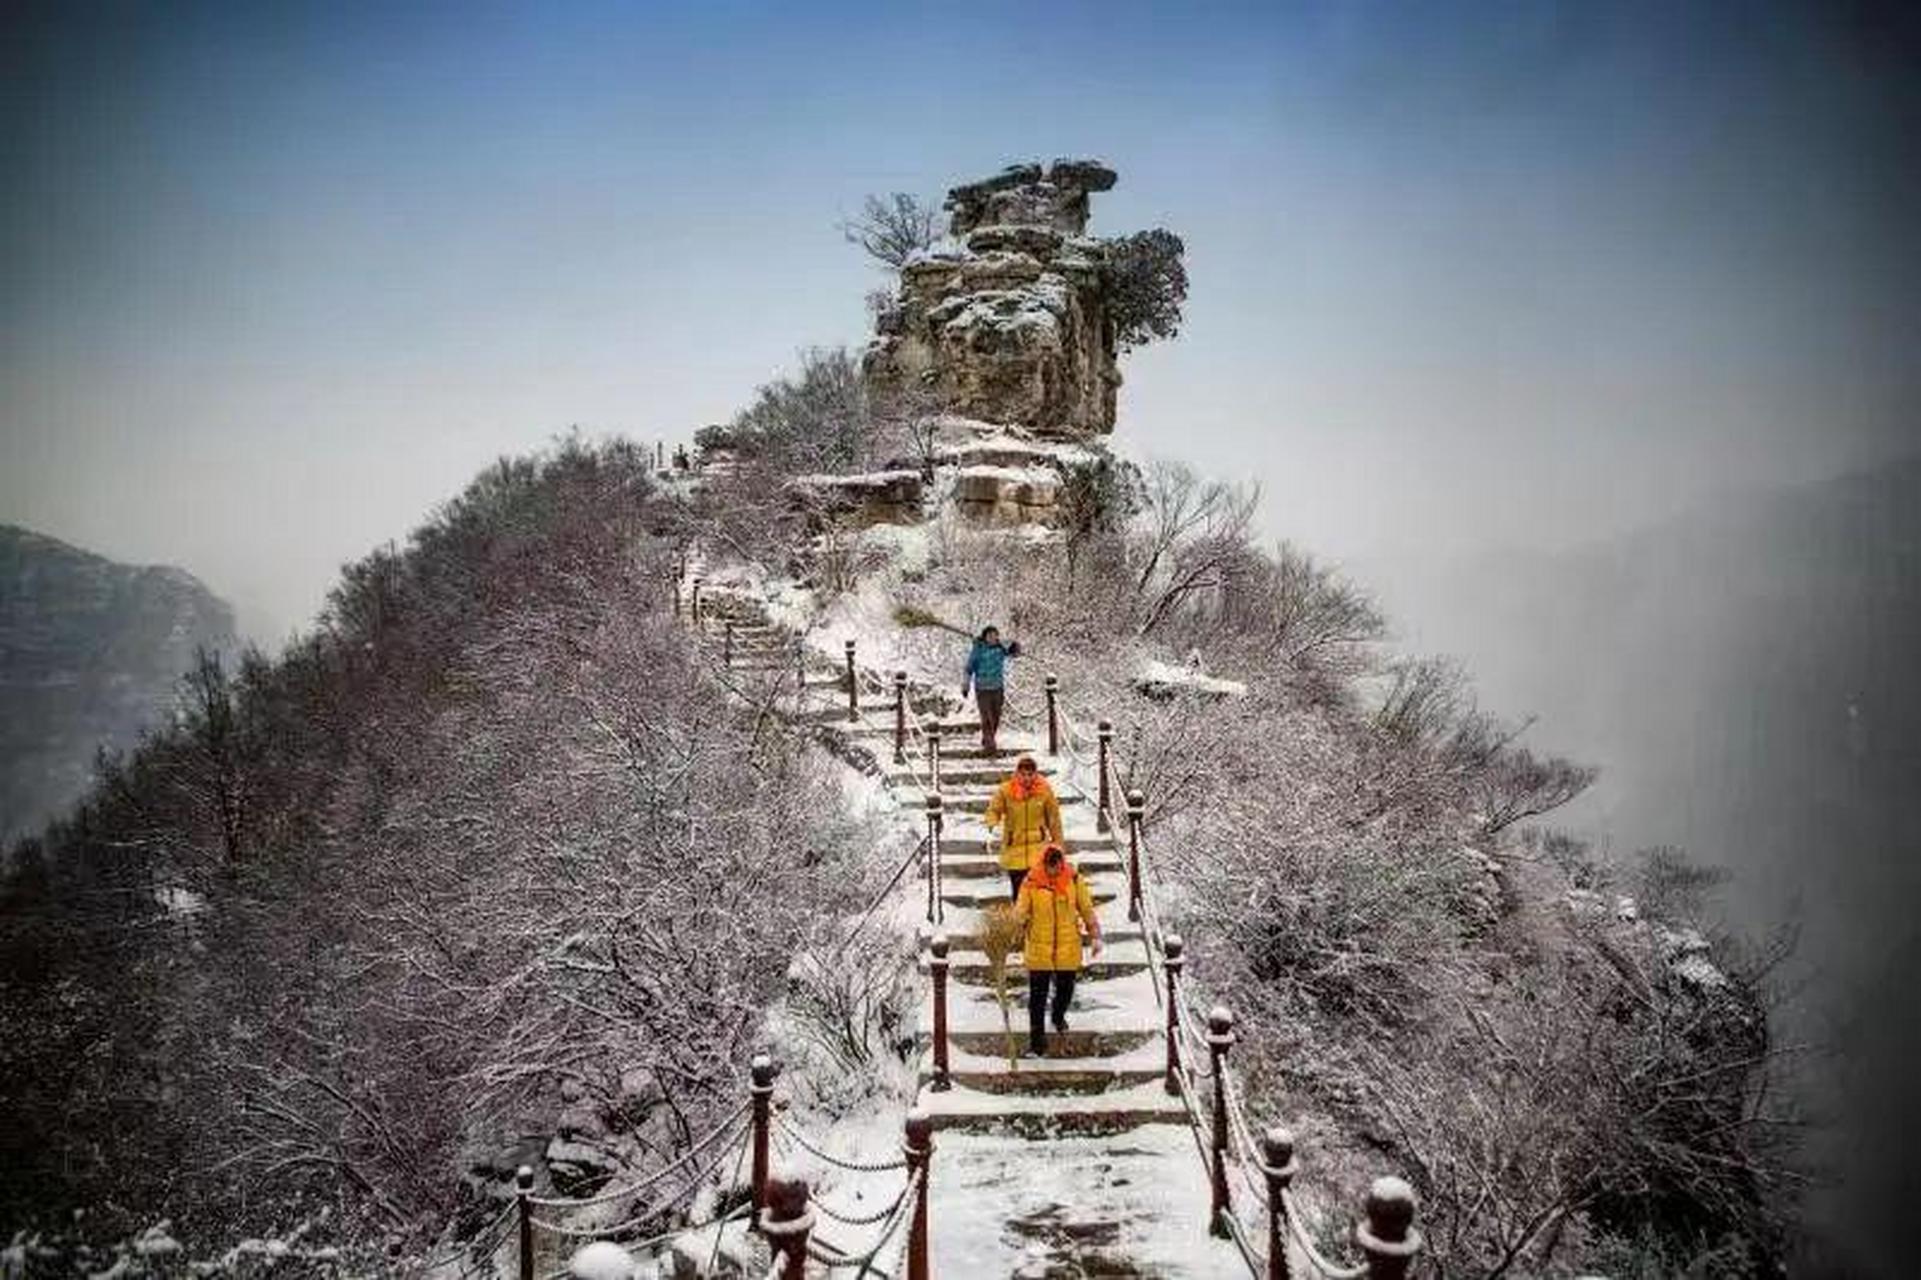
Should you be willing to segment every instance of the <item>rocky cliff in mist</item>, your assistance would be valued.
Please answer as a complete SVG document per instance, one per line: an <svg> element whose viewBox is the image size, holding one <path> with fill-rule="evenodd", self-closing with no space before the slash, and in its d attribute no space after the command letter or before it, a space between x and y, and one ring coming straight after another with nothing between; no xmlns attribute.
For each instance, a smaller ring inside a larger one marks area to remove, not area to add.
<svg viewBox="0 0 1921 1280"><path fill-rule="evenodd" d="M230 650L235 643L233 610L193 576L175 567L124 565L18 527L0 526L0 839L11 839L35 828L82 795L90 780L93 757L101 746L126 747L169 710L175 681L191 664L197 645Z"/></svg>

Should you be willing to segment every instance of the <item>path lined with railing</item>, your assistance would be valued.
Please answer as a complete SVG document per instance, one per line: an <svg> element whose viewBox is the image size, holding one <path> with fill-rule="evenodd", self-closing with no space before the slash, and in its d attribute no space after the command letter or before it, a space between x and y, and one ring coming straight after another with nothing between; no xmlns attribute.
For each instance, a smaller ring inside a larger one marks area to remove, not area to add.
<svg viewBox="0 0 1921 1280"><path fill-rule="evenodd" d="M1043 681L1044 707L1010 735L1003 758L983 756L973 714L944 715L946 692L864 665L851 639L835 661L768 620L764 602L744 593L715 592L695 575L673 584L674 611L691 625L725 677L791 682L791 714L872 755L925 835L889 889L916 863L924 892L921 1117L943 1136L940 1162L922 1167L919 1216L932 1219L920 1247L905 1251L910 1270L919 1258L944 1275L1044 1275L1097 1262L1110 1275L1321 1277L1400 1280L1420 1250L1412 1191L1396 1177L1373 1183L1351 1237L1359 1259L1347 1265L1323 1256L1293 1196L1299 1166L1291 1133L1277 1126L1255 1136L1229 1059L1240 1032L1226 1007L1199 1011L1183 981L1188 961L1182 939L1164 926L1141 793L1122 788L1108 721L1087 734L1069 720L1053 675ZM1025 1042L1025 986L1018 949L1008 960L1010 1015L1005 1021L978 935L984 912L1010 895L983 817L989 797L1021 751L1033 754L1061 799L1067 845L1101 912L1107 948L1082 971L1067 1033L1049 1035L1053 1057L1008 1061L1008 1037ZM1185 1146L1199 1156L1199 1174L1180 1153Z"/></svg>

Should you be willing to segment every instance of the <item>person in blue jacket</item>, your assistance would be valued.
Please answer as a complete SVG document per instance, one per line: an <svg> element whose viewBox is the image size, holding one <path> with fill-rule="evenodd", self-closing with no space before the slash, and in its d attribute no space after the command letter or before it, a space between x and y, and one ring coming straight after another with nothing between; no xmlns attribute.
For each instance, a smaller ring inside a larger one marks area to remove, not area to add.
<svg viewBox="0 0 1921 1280"><path fill-rule="evenodd" d="M966 697L971 686L976 698L981 721L983 753L988 756L998 756L997 736L1004 705L1006 660L1019 655L1020 648L1017 642L1002 644L997 627L990 625L983 629L973 643L964 671L962 697Z"/></svg>

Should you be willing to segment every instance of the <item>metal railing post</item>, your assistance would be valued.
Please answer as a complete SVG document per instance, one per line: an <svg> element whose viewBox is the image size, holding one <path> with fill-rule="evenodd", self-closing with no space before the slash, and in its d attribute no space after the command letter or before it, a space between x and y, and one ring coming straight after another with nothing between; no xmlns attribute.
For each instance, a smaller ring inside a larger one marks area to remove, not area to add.
<svg viewBox="0 0 1921 1280"><path fill-rule="evenodd" d="M534 1183L534 1170L524 1163L516 1169L515 1190L518 1225L518 1280L534 1280L534 1243L531 1199Z"/></svg>
<svg viewBox="0 0 1921 1280"><path fill-rule="evenodd" d="M942 730L938 721L931 721L925 729L926 734L930 773L929 784L938 792L941 788L941 756Z"/></svg>
<svg viewBox="0 0 1921 1280"><path fill-rule="evenodd" d="M1217 1005L1209 1012L1207 1041L1210 1052L1213 1087L1213 1115L1211 1149L1212 1217L1210 1228L1213 1235L1231 1239L1232 1232L1227 1222L1231 1209L1227 1168L1229 1133L1225 1080L1227 1054L1235 1040L1233 1015L1225 1005Z"/></svg>
<svg viewBox="0 0 1921 1280"><path fill-rule="evenodd" d="M856 671L856 640L849 639L844 642L847 693L848 697L848 721L855 722L859 721L858 698L858 685Z"/></svg>
<svg viewBox="0 0 1921 1280"><path fill-rule="evenodd" d="M704 629L704 621L702 605L702 579L697 576L692 581L691 617L697 631Z"/></svg>
<svg viewBox="0 0 1921 1280"><path fill-rule="evenodd" d="M804 707L806 692L806 670L805 641L797 636L794 642L794 655L796 675L796 708Z"/></svg>
<svg viewBox="0 0 1921 1280"><path fill-rule="evenodd" d="M1366 1258L1366 1280L1404 1280L1423 1243L1421 1232L1413 1226L1416 1209L1415 1193L1410 1185L1399 1177L1377 1178L1370 1186L1365 1202L1365 1222L1355 1227L1356 1241Z"/></svg>
<svg viewBox="0 0 1921 1280"><path fill-rule="evenodd" d="M903 764L906 759L907 717L907 694L908 676L904 670L894 672L895 728L894 759L896 764Z"/></svg>
<svg viewBox="0 0 1921 1280"><path fill-rule="evenodd" d="M936 932L931 939L929 964L933 990L933 1067L932 1091L943 1092L951 1090L947 995L948 989L950 940L944 932Z"/></svg>
<svg viewBox="0 0 1921 1280"><path fill-rule="evenodd" d="M783 1259L782 1280L805 1280L808 1238L815 1221L808 1184L803 1178L770 1179L767 1189L767 1205L759 1213L760 1231L768 1240L773 1251Z"/></svg>
<svg viewBox="0 0 1921 1280"><path fill-rule="evenodd" d="M1141 830L1144 817L1145 799L1140 790L1130 790L1126 797L1129 834L1128 895L1128 920L1140 921L1143 895L1140 865Z"/></svg>
<svg viewBox="0 0 1921 1280"><path fill-rule="evenodd" d="M929 1228L929 1185L931 1158L933 1146L931 1117L923 1110L916 1108L908 1113L904 1125L903 1152L907 1161L907 1173L910 1183L917 1171L921 1174L921 1190L912 1216L907 1251L907 1280L929 1280L928 1248Z"/></svg>
<svg viewBox="0 0 1921 1280"><path fill-rule="evenodd" d="M925 807L928 829L928 895L927 921L938 926L944 919L944 905L942 900L940 839L943 825L943 798L939 791L926 796Z"/></svg>
<svg viewBox="0 0 1921 1280"><path fill-rule="evenodd" d="M673 616L676 622L680 621L683 615L683 605L681 581L679 577L675 577L672 583L672 598Z"/></svg>
<svg viewBox="0 0 1921 1280"><path fill-rule="evenodd" d="M1059 685L1058 677L1050 674L1044 679L1048 732L1048 752L1050 756L1057 756L1059 752L1058 697Z"/></svg>
<svg viewBox="0 0 1921 1280"><path fill-rule="evenodd" d="M1110 769L1111 747L1114 731L1111 721L1103 719L1097 724L1098 752L1098 801L1096 819L1096 832L1106 833L1111 830L1110 810L1111 806L1110 783Z"/></svg>
<svg viewBox="0 0 1921 1280"><path fill-rule="evenodd" d="M1268 1260L1268 1280L1291 1280L1291 1270L1288 1254L1288 1230L1286 1192L1298 1170L1294 1154L1294 1138L1291 1131L1283 1127L1273 1127L1264 1133L1261 1140L1261 1156L1269 1200Z"/></svg>
<svg viewBox="0 0 1921 1280"><path fill-rule="evenodd" d="M1169 934L1162 940L1163 962L1166 978L1166 1041L1167 1057L1165 1089L1169 1095L1178 1096L1182 1094L1181 1075L1182 1070L1179 1013L1178 979L1184 968L1184 942L1178 934Z"/></svg>
<svg viewBox="0 0 1921 1280"><path fill-rule="evenodd" d="M757 1054L750 1061L750 1099L752 1134L751 1201L753 1212L752 1225L758 1229L760 1211L765 1207L770 1160L771 1101L776 1071L773 1061L767 1054Z"/></svg>

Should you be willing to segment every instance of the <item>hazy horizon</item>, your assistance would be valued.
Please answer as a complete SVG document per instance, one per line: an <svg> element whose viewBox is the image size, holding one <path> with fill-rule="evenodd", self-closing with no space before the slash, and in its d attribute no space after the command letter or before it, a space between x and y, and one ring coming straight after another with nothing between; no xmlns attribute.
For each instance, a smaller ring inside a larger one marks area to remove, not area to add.
<svg viewBox="0 0 1921 1280"><path fill-rule="evenodd" d="M406 533L495 456L533 448L568 428L672 441L728 416L802 348L864 339L863 293L884 281L834 229L870 191L928 196L1017 159L1094 153L1119 168L1120 186L1095 201L1097 232L1165 224L1186 238L1192 289L1183 336L1128 358L1116 444L1264 483L1270 529L1337 561L1584 541L1663 518L1714 492L1756 490L1842 473L1909 451L1916 373L1906 355L1921 292L1906 239L1916 200L1913 24L1890 9L1612 7L1497 14L1479 9L1231 8L1173 17L1127 6L1030 12L988 5L966 24L856 7L651 9L327 11L297 7L89 17L22 10L11 20L3 139L11 178L1 202L0 517L115 558L184 566L235 604L250 635L270 641L309 621L342 564Z"/></svg>

